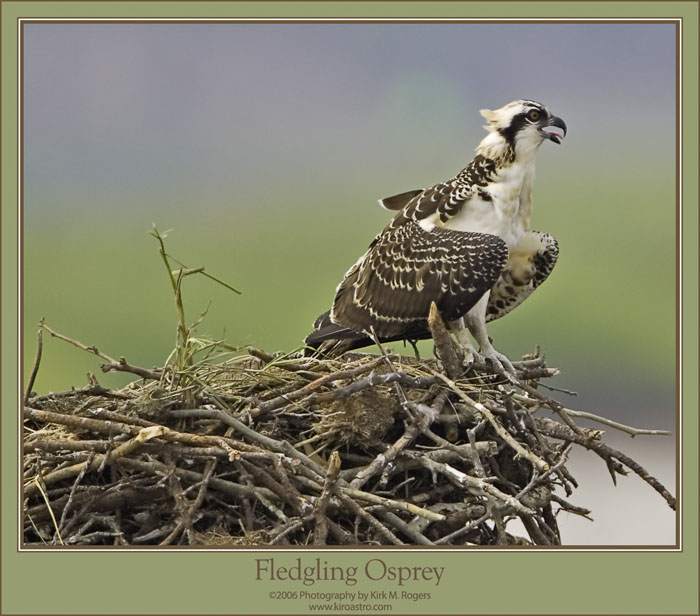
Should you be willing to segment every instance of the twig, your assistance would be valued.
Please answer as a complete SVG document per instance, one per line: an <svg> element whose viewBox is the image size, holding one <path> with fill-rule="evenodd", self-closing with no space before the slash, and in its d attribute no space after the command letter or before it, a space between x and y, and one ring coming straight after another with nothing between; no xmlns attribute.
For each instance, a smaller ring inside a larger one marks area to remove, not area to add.
<svg viewBox="0 0 700 616"><path fill-rule="evenodd" d="M65 506L63 509L57 530L64 528L64 525L66 520L66 516L70 508L75 496L76 490L79 484L82 480L87 470L88 466L87 463L80 472L76 478L72 486Z"/></svg>
<svg viewBox="0 0 700 616"><path fill-rule="evenodd" d="M153 224L151 235L156 238L159 244L159 251L167 272L172 287L178 320L177 329L177 338L176 351L178 359L177 363L177 367L181 370L192 364L192 357L187 352L187 344L189 337L190 331L187 326L185 316L181 290L181 285L184 273L182 269L177 272L172 270L169 260L169 256L166 251L164 241L165 235L162 235Z"/></svg>
<svg viewBox="0 0 700 616"><path fill-rule="evenodd" d="M41 484L44 481L36 478L33 484L36 488L41 494L46 504L46 506L49 512L54 525L55 531L61 545L64 545L59 526L57 522L50 502L46 493Z"/></svg>
<svg viewBox="0 0 700 616"><path fill-rule="evenodd" d="M624 454L595 439L587 438L575 433L567 427L548 419L537 417L536 421L540 430L546 435L563 440L576 443L595 452L607 462L614 458L629 468L650 485L665 499L671 509L676 510L676 500L662 484L635 461Z"/></svg>
<svg viewBox="0 0 700 616"><path fill-rule="evenodd" d="M191 483L198 483L203 481L203 475L200 473L177 467L173 469L167 465L156 461L144 461L131 458L121 458L115 461L120 466L131 469L152 474L155 473L166 475L173 472L183 479ZM255 487L251 488L217 477L212 477L209 482L212 488L235 498L257 498L261 496L270 500L274 500L278 499L276 494L264 487Z"/></svg>
<svg viewBox="0 0 700 616"><path fill-rule="evenodd" d="M561 505L562 509L569 512L582 516L591 521L594 519L590 517L591 511L586 508L577 506L570 503L561 497L555 494L551 494L551 500Z"/></svg>
<svg viewBox="0 0 700 616"><path fill-rule="evenodd" d="M573 421L569 416L565 407L555 400L550 397L543 394L533 387L525 383L519 382L516 384L531 397L539 400L560 416L569 428L575 433L580 434L581 430Z"/></svg>
<svg viewBox="0 0 700 616"><path fill-rule="evenodd" d="M334 451L329 458L327 474L324 483L322 492L316 503L314 510L315 526L313 536L313 545L325 545L328 531L328 521L326 515L326 509L329 501L334 491L340 470L341 462L338 452Z"/></svg>
<svg viewBox="0 0 700 616"><path fill-rule="evenodd" d="M369 332L371 338L379 350L382 357L391 372L386 376L394 375L398 375L398 372L392 361L392 356L385 350L376 333L374 326L372 325ZM407 404L408 400L406 394L399 383L396 381L386 381L393 383L393 387L396 394L403 409L408 412Z"/></svg>
<svg viewBox="0 0 700 616"><path fill-rule="evenodd" d="M270 545L275 545L288 535L300 528L313 517L311 515L300 518L292 518L285 524L275 529L271 536Z"/></svg>
<svg viewBox="0 0 700 616"><path fill-rule="evenodd" d="M461 528L449 534L442 537L435 542L435 545L444 545L451 544L454 540L473 529L482 524L490 519L490 513L488 512L479 518L466 524Z"/></svg>
<svg viewBox="0 0 700 616"><path fill-rule="evenodd" d="M258 433L230 415L218 409L185 409L169 411L169 415L176 417L203 417L217 419L236 430L253 441L262 445L267 448L297 459L319 476L323 476L323 472L318 465L305 455L294 448L289 442L276 440Z"/></svg>
<svg viewBox="0 0 700 616"><path fill-rule="evenodd" d="M117 363L100 364L101 369L104 373L117 371L131 373L141 377L145 379L158 380L162 377L162 371L150 370L129 364L124 357L120 357Z"/></svg>
<svg viewBox="0 0 700 616"><path fill-rule="evenodd" d="M340 489L342 493L355 500L359 500L373 504L383 506L394 511L405 512L420 516L432 521L441 521L445 519L445 516L407 502L387 498L367 492L353 489L345 485L341 485L340 480L336 490ZM322 492L322 486L315 480L300 476L296 479L302 481L318 492Z"/></svg>
<svg viewBox="0 0 700 616"><path fill-rule="evenodd" d="M76 440L62 439L58 440L41 438L42 439L25 440L23 447L23 452L25 455L37 451L43 451L55 453L62 451L75 451L96 452L104 453L110 448L110 442L105 440Z"/></svg>
<svg viewBox="0 0 700 616"><path fill-rule="evenodd" d="M257 409L257 413L266 413L303 398L320 387L339 380L351 379L371 371L383 362L383 357L374 361L358 367L333 373L319 378L291 393L280 396L272 400L261 403Z"/></svg>
<svg viewBox="0 0 700 616"><path fill-rule="evenodd" d="M586 411L580 411L567 408L565 410L568 415L572 417L576 417L593 421L613 428L627 433L632 437L640 435L663 436L668 436L672 432L664 430L644 429L635 428Z"/></svg>
<svg viewBox="0 0 700 616"><path fill-rule="evenodd" d="M192 524L196 512L202 505L211 477L216 466L216 460L211 460L207 462L204 472L204 478L200 486L197 497L186 514L180 520L173 530L159 545L169 545L179 536L184 529Z"/></svg>
<svg viewBox="0 0 700 616"><path fill-rule="evenodd" d="M39 421L65 425L81 430L90 431L112 435L116 433L134 436L140 432L140 426L114 421L105 421L73 415L66 415L58 413L25 407L24 412L25 417ZM223 437L196 434L169 430L161 435L162 439L169 442L178 442L197 446L208 447L212 446L228 448L231 457L231 450L236 451L261 452L259 448L244 442L238 441ZM151 424L157 426L161 424Z"/></svg>
<svg viewBox="0 0 700 616"><path fill-rule="evenodd" d="M343 505L344 505L351 511L363 519L380 534L386 538L391 543L395 545L403 545L403 542L399 539L386 527L370 514L361 507L351 498L344 494L340 493L335 489Z"/></svg>
<svg viewBox="0 0 700 616"><path fill-rule="evenodd" d="M475 402L457 387L455 382L436 372L433 373L442 380L470 407L484 416L496 431L500 437L504 440L515 450L517 454L531 462L537 468L541 470L547 470L549 467L548 463L529 451L513 438L510 434L484 405L478 402Z"/></svg>
<svg viewBox="0 0 700 616"><path fill-rule="evenodd" d="M37 348L35 357L26 388L24 398L24 404L26 405L31 395L34 384L38 371L41 359L43 346L42 339L42 330L41 327L37 330Z"/></svg>
<svg viewBox="0 0 700 616"><path fill-rule="evenodd" d="M126 455L142 443L165 433L168 429L162 426L157 427L143 428L137 433L135 437L122 444L108 454L97 454L92 459L85 462L62 468L47 474L42 479L44 484L48 485L68 478L77 476L82 472L95 470L104 464L110 464L115 462ZM36 490L40 490L40 486L35 481L24 486L24 494L25 498L31 496Z"/></svg>
<svg viewBox="0 0 700 616"><path fill-rule="evenodd" d="M350 486L355 489L359 489L375 474L379 472L395 459L415 438L420 433L420 428L417 421L407 421L405 427L403 435L388 448L376 456L372 463L357 473L356 477L351 481Z"/></svg>
<svg viewBox="0 0 700 616"><path fill-rule="evenodd" d="M485 480L470 476L446 464L433 461L426 457L419 458L425 466L442 474L464 487L493 496L517 512L528 515L535 515L533 510L525 506L515 498L504 493L496 488Z"/></svg>
<svg viewBox="0 0 700 616"><path fill-rule="evenodd" d="M83 350L93 354L105 360L110 363L118 363L118 361L98 350L97 346L88 346L82 343L57 332L52 329L42 321L39 326L47 331L52 337L55 337L65 341Z"/></svg>
<svg viewBox="0 0 700 616"><path fill-rule="evenodd" d="M128 364L123 357L117 360L102 352L95 346L88 346L78 341L57 332L52 329L42 321L39 326L47 331L52 337L56 337L77 347L83 350L93 354L103 359L108 363L101 366L103 372L114 371L121 371L133 373L144 378L160 380L160 374L149 370Z"/></svg>
<svg viewBox="0 0 700 616"><path fill-rule="evenodd" d="M265 368L272 366L291 372L300 373L305 376L309 376L311 378L319 376L313 373L314 368L328 369L323 364L318 362L312 358L308 358L304 361L298 361L290 359L285 359L287 355L279 356L275 354L271 354L251 346L247 346L246 349L250 355L262 361L266 364Z"/></svg>
<svg viewBox="0 0 700 616"><path fill-rule="evenodd" d="M46 423L51 423L60 424L83 430L103 433L110 435L117 433L135 435L140 430L136 426L118 423L119 422L110 422L73 415L67 415L28 407L24 407L24 417Z"/></svg>
<svg viewBox="0 0 700 616"><path fill-rule="evenodd" d="M464 371L462 363L458 357L443 320L435 302L431 302L430 312L428 318L428 325L446 374L451 379L455 379L460 377Z"/></svg>
<svg viewBox="0 0 700 616"><path fill-rule="evenodd" d="M412 526L390 511L384 511L380 509L376 515L381 518L387 523L392 525L412 540L414 544L421 545L434 545L434 543L427 538L416 528Z"/></svg>
<svg viewBox="0 0 700 616"><path fill-rule="evenodd" d="M530 489L545 482L546 479L552 474L558 473L563 467L568 458L569 453L572 447L572 443L567 443L565 447L559 452L559 459L548 469L544 473L540 474L538 472L534 472L530 481L527 486L518 493L518 498L524 494Z"/></svg>
<svg viewBox="0 0 700 616"><path fill-rule="evenodd" d="M117 484L107 488L101 486L96 489L84 486L82 491L76 491L73 502L74 508L79 509L87 505L93 513L121 508L139 507L145 504L151 505L168 495L165 488L151 485L146 486L141 483L136 486ZM38 521L44 521L49 517L46 507L42 505L38 505L29 508L26 513ZM68 506L69 494L56 499L52 503L54 511L58 512ZM70 526L72 522L68 521L66 528Z"/></svg>
<svg viewBox="0 0 700 616"><path fill-rule="evenodd" d="M119 400L128 400L132 396L110 390L98 384L96 385L91 385L78 389L72 389L64 392L50 393L45 395L30 397L31 405L38 406L44 403L78 396L85 396L102 397Z"/></svg>
<svg viewBox="0 0 700 616"><path fill-rule="evenodd" d="M561 388L553 386L547 383L539 383L539 385L551 391L555 391L557 392L564 393L571 396L575 397L579 394L577 392L565 388Z"/></svg>
<svg viewBox="0 0 700 616"><path fill-rule="evenodd" d="M472 462L474 461L474 456L484 456L489 457L497 454L498 446L495 441L480 441L476 443L474 448L471 444L464 444L456 445L434 433L431 429L427 427L421 432L440 447L452 452L463 459ZM432 459L445 462L449 460L440 460L436 459L438 455L445 457L445 454L437 450L423 454ZM420 408L424 405L415 405Z"/></svg>
<svg viewBox="0 0 700 616"><path fill-rule="evenodd" d="M539 526L533 517L520 515L519 517L532 541L537 545L552 545L552 541Z"/></svg>
<svg viewBox="0 0 700 616"><path fill-rule="evenodd" d="M303 498L299 492L291 484L285 485L278 481L266 470L257 464L253 464L242 459L240 463L251 476L255 478L255 485L260 485L267 488L277 495L279 500L289 505L295 515L299 515L303 514L302 504Z"/></svg>
<svg viewBox="0 0 700 616"><path fill-rule="evenodd" d="M297 407L302 408L333 401L346 399L357 392L380 385L386 385L390 384L399 385L401 384L416 388L422 388L429 387L437 382L437 379L433 377L415 377L404 373L398 372L389 373L380 375L373 372L365 379L353 382L344 387L327 392L318 392L309 394L308 396L294 403ZM253 416L257 416L254 410Z"/></svg>

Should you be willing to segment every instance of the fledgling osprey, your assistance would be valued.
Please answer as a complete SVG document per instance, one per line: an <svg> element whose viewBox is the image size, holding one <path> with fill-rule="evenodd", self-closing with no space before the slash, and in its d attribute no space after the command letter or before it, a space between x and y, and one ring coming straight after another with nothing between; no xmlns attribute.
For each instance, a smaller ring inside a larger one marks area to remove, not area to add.
<svg viewBox="0 0 700 616"><path fill-rule="evenodd" d="M558 259L557 241L548 234L530 230L536 152L545 139L560 144L566 133L566 124L541 104L530 100L516 100L497 110L480 110L488 123L485 127L488 133L477 148L476 155L466 168L450 180L425 189L405 192L379 201L386 208L398 212L392 221L374 240L365 254L351 267L338 287L332 309L317 319L313 331L305 340L307 346L335 353L372 344L374 334L379 341L414 340L430 337L427 321L431 303L435 303L469 359L475 353L465 329L465 324L479 345L481 354L513 373L513 366L506 356L495 350L487 334L486 323L505 315L525 300L549 275Z"/></svg>

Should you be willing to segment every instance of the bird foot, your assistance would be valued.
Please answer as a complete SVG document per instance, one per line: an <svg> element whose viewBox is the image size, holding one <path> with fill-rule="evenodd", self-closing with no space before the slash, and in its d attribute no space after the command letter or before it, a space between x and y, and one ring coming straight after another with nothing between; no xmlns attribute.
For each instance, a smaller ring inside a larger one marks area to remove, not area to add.
<svg viewBox="0 0 700 616"><path fill-rule="evenodd" d="M478 352L474 348L469 342L457 342L457 346L465 373L471 369L475 362L487 366L491 365L495 368L497 372L505 373L507 375L515 375L516 371L514 366L507 356L497 351L491 346Z"/></svg>
<svg viewBox="0 0 700 616"><path fill-rule="evenodd" d="M458 354L458 358L462 365L465 375L473 367L475 360L479 356L472 345L469 343L463 343L457 342L455 344Z"/></svg>
<svg viewBox="0 0 700 616"><path fill-rule="evenodd" d="M491 362L497 370L514 376L516 372L515 368L509 358L503 354L498 352L492 347L481 351L480 355L486 363Z"/></svg>

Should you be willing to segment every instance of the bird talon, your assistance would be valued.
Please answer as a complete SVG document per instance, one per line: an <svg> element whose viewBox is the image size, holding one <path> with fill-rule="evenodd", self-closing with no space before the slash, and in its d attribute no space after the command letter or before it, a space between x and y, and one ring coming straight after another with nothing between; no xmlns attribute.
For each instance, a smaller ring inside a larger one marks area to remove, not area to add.
<svg viewBox="0 0 700 616"><path fill-rule="evenodd" d="M484 360L492 365L498 372L502 372L508 375L515 375L515 368L510 360L504 355L492 349L481 354Z"/></svg>
<svg viewBox="0 0 700 616"><path fill-rule="evenodd" d="M457 346L459 359L463 368L464 374L468 373L473 367L475 362L475 357L478 357L478 355L470 343L459 343L458 341Z"/></svg>

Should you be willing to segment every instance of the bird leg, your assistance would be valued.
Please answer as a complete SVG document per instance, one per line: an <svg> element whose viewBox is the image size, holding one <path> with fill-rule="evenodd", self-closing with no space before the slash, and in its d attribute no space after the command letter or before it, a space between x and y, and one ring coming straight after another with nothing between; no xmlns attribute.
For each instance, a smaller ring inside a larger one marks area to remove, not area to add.
<svg viewBox="0 0 700 616"><path fill-rule="evenodd" d="M464 319L467 327L479 345L480 354L483 358L491 360L496 366L509 373L515 374L515 369L511 361L503 354L495 350L489 338L486 328L486 310L488 303L490 292L487 292L465 316Z"/></svg>

